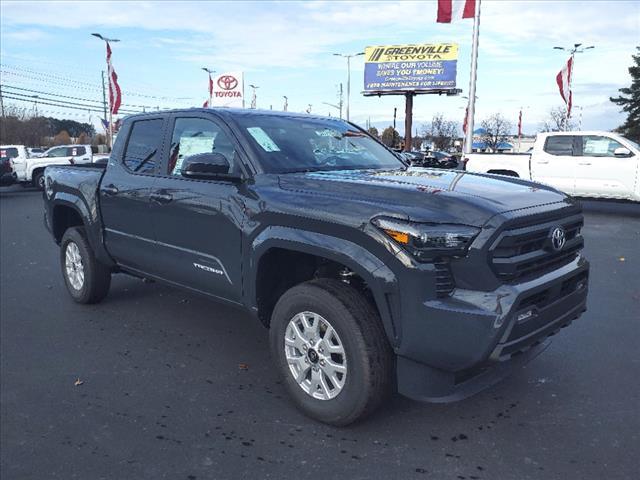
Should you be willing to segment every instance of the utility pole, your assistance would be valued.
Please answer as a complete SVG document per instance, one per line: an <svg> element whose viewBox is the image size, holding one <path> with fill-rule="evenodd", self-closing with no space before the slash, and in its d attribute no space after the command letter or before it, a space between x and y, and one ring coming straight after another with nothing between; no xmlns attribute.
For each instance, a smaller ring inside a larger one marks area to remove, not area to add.
<svg viewBox="0 0 640 480"><path fill-rule="evenodd" d="M283 95L284 101L283 111L288 111L288 97Z"/></svg>
<svg viewBox="0 0 640 480"><path fill-rule="evenodd" d="M393 126L394 132L396 129L396 125L397 109L398 108L394 107L393 120Z"/></svg>
<svg viewBox="0 0 640 480"><path fill-rule="evenodd" d="M413 100L414 94L411 92L407 92L405 95L405 146L404 151L408 152L411 151L412 137L412 122Z"/></svg>
<svg viewBox="0 0 640 480"><path fill-rule="evenodd" d="M364 52L359 52L354 54L347 54L335 53L332 55L342 57L347 59L347 67L348 71L347 82L347 92L346 115L346 120L350 122L350 61L352 57L364 55Z"/></svg>

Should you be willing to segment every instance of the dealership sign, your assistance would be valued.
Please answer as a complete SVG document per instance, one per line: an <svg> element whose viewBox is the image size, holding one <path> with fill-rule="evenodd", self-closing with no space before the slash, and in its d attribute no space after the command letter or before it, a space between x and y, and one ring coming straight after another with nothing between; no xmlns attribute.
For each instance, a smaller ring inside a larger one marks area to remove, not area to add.
<svg viewBox="0 0 640 480"><path fill-rule="evenodd" d="M223 107L235 107L242 108L244 105L244 84L242 72L227 72L213 77L212 106Z"/></svg>
<svg viewBox="0 0 640 480"><path fill-rule="evenodd" d="M439 44L399 45L367 47L365 51L365 66L364 87L365 93L386 92L396 92L442 90L452 89L456 88L456 80L458 45L450 43Z"/></svg>

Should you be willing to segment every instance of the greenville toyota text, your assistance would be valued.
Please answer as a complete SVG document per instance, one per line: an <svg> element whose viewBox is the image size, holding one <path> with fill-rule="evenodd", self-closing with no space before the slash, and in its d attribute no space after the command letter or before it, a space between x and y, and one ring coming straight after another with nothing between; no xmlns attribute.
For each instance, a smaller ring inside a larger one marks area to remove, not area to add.
<svg viewBox="0 0 640 480"><path fill-rule="evenodd" d="M582 210L570 197L552 188L520 179L458 171L406 167L393 153L359 127L337 119L256 110L194 109L134 115L125 119L107 165L48 166L45 173L45 222L60 247L60 258L65 284L76 303L96 303L108 294L112 273L125 273L174 285L243 307L269 328L273 360L294 403L313 419L344 426L372 412L394 390L419 401L446 402L465 398L491 385L544 349L545 339L576 319L586 308L589 266L582 254Z"/></svg>

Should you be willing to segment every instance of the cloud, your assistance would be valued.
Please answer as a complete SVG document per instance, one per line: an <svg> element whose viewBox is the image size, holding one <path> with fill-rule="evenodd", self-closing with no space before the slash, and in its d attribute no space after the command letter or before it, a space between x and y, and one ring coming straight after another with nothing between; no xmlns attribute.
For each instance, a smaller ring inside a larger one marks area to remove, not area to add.
<svg viewBox="0 0 640 480"><path fill-rule="evenodd" d="M51 35L47 33L42 30L30 28L31 29L17 30L2 33L2 38L6 40L14 41L23 43L26 42L38 42L50 39Z"/></svg>

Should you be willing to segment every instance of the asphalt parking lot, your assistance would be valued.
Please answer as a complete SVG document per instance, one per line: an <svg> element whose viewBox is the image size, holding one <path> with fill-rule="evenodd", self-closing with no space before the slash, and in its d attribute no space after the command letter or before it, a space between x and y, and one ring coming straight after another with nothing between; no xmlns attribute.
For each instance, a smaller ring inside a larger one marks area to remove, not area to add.
<svg viewBox="0 0 640 480"><path fill-rule="evenodd" d="M102 304L87 307L74 304L65 290L59 269L57 248L43 226L41 195L32 189L0 188L1 479L229 479L233 478L490 479L636 479L640 468L640 205L610 202L586 202L586 254L592 262L588 313L552 339L553 343L541 356L501 384L465 401L447 405L420 404L398 397L365 422L340 430L308 420L293 408L271 367L265 330L240 311L177 290L119 275L114 278L110 294Z"/></svg>

